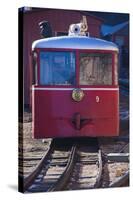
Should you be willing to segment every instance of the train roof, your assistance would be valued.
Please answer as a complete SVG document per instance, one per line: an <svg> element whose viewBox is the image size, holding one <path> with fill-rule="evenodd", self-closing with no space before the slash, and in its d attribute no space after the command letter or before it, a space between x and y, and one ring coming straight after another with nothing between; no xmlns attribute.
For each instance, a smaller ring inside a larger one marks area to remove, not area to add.
<svg viewBox="0 0 133 200"><path fill-rule="evenodd" d="M117 45L111 42L104 40L96 38L84 36L59 36L61 37L56 37L46 38L34 41L32 45L32 50L34 50L36 48L55 48L72 49L92 49L103 50L107 50L118 51L118 49Z"/></svg>

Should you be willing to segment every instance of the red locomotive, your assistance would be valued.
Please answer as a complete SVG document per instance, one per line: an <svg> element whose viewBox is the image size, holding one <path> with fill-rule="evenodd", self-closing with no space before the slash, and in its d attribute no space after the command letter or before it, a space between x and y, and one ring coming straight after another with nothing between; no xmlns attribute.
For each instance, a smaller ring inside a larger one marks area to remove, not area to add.
<svg viewBox="0 0 133 200"><path fill-rule="evenodd" d="M32 46L34 80L34 84L32 87L32 106L33 128L33 138L47 138L70 137L79 137L86 136L90 137L109 136L117 136L119 133L119 102L118 69L118 48L114 43L90 37L85 35L85 28L82 23L70 26L69 36L54 37L42 39L35 41Z"/></svg>

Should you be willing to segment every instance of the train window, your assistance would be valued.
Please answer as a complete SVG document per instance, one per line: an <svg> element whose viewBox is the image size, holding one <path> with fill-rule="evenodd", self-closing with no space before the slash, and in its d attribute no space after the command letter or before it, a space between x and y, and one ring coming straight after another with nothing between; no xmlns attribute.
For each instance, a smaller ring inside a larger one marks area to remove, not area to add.
<svg viewBox="0 0 133 200"><path fill-rule="evenodd" d="M114 84L117 85L118 85L118 56L117 52L114 56Z"/></svg>
<svg viewBox="0 0 133 200"><path fill-rule="evenodd" d="M75 53L71 52L40 52L40 84L43 85L71 85L75 84Z"/></svg>
<svg viewBox="0 0 133 200"><path fill-rule="evenodd" d="M112 83L112 54L102 53L81 53L80 56L80 85L111 85Z"/></svg>
<svg viewBox="0 0 133 200"><path fill-rule="evenodd" d="M32 80L32 84L37 84L37 54L35 51L32 56L32 61L33 71Z"/></svg>

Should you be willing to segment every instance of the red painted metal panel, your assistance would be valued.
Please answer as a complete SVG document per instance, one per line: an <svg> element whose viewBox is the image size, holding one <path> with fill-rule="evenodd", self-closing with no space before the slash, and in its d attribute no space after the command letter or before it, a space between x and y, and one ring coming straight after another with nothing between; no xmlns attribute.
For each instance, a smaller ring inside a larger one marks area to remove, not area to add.
<svg viewBox="0 0 133 200"><path fill-rule="evenodd" d="M108 90L110 91L98 90L93 91L87 90L84 91L85 96L81 102L75 102L72 98L72 90L63 91L53 90L52 91L48 90L33 90L33 137L37 138L58 137L66 137L89 136L93 137L98 136L117 136L119 133L119 95L117 89L116 91ZM75 114L79 114L81 122L86 119L87 123L83 124L79 131L74 126L73 122ZM97 102L97 95L99 98L99 102Z"/></svg>

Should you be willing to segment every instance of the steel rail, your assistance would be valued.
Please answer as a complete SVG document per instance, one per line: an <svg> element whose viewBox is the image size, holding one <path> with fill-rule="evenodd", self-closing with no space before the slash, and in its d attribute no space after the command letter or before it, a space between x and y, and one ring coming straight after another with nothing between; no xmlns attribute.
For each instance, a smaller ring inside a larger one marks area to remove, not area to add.
<svg viewBox="0 0 133 200"><path fill-rule="evenodd" d="M32 184L35 179L38 175L42 169L44 164L45 163L52 152L54 148L53 143L53 141L52 141L47 152L42 158L36 167L33 171L33 172L30 173L29 176L28 175L25 179L24 177L23 186L23 191L25 192Z"/></svg>
<svg viewBox="0 0 133 200"><path fill-rule="evenodd" d="M129 143L127 144L122 148L121 149L119 152L120 153L124 152L125 149L129 148Z"/></svg>
<svg viewBox="0 0 133 200"><path fill-rule="evenodd" d="M129 169L124 175L120 177L115 181L114 181L108 185L110 186L108 187L120 187L126 184L129 180ZM121 149L119 152L121 153L122 152L129 146L129 143L127 144L122 148ZM129 159L129 154L128 156L128 161Z"/></svg>
<svg viewBox="0 0 133 200"><path fill-rule="evenodd" d="M101 183L102 171L103 170L102 165L103 167L102 158L102 154L101 150L99 150L98 155L98 171L95 184L94 183L94 188L99 188Z"/></svg>
<svg viewBox="0 0 133 200"><path fill-rule="evenodd" d="M110 154L106 154L106 158L108 162L129 162L129 153L108 153Z"/></svg>
<svg viewBox="0 0 133 200"><path fill-rule="evenodd" d="M54 185L51 186L53 187L51 187L46 191L60 191L64 189L68 181L73 170L76 156L76 150L77 146L75 145L73 145L71 149L70 155L68 161L68 162L64 171L60 177Z"/></svg>
<svg viewBox="0 0 133 200"><path fill-rule="evenodd" d="M129 171L127 171L124 175L120 177L115 181L109 184L109 188L114 187L120 187L126 184L129 180Z"/></svg>
<svg viewBox="0 0 133 200"><path fill-rule="evenodd" d="M78 156L76 149L77 150L75 146L75 148L72 157L74 158L72 158L73 160L71 162L72 166L70 167L69 165L70 169L70 172L69 170L67 174L67 168L66 170L59 181L59 185L57 182L57 187L49 190L47 191L57 191L61 190L66 189L67 184L68 186L69 180L71 183L70 178L71 174L72 176L73 170L74 168L76 163L79 162L78 159L77 155ZM99 149L97 153L98 155L98 159L95 161L93 161L93 164L96 163L94 164L98 166L98 169L95 182L93 186L93 188L99 188L101 184L101 180L103 168L101 167L103 167L102 156L102 151ZM89 162L89 165L92 165L92 162ZM89 171L88 172L89 174Z"/></svg>

